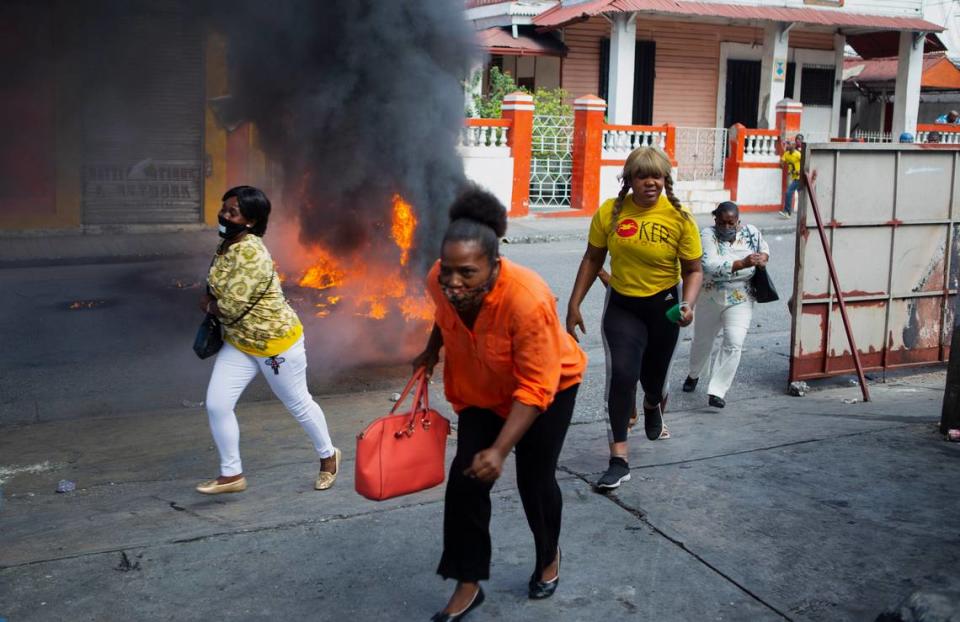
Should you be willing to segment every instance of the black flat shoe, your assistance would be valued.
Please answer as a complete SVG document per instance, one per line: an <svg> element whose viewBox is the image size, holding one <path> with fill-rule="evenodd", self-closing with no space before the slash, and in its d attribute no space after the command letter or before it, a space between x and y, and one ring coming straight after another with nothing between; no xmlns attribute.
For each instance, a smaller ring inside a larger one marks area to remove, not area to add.
<svg viewBox="0 0 960 622"><path fill-rule="evenodd" d="M558 547L557 556L557 575L552 581L545 581L539 580L539 573L535 572L531 577L528 587L528 595L529 599L537 600L548 598L553 595L557 588L559 583L560 567L562 560L560 549Z"/></svg>
<svg viewBox="0 0 960 622"><path fill-rule="evenodd" d="M685 380L682 387L682 391L688 393L692 392L696 389L699 379L700 378L692 378L688 376Z"/></svg>
<svg viewBox="0 0 960 622"><path fill-rule="evenodd" d="M482 587L478 586L478 591L469 605L464 609L456 613L447 613L443 611L437 613L432 616L431 622L453 622L464 619L470 612L480 606L485 601L485 596Z"/></svg>
<svg viewBox="0 0 960 622"><path fill-rule="evenodd" d="M713 407L720 408L725 408L725 400L717 396L709 395L708 398L708 404Z"/></svg>

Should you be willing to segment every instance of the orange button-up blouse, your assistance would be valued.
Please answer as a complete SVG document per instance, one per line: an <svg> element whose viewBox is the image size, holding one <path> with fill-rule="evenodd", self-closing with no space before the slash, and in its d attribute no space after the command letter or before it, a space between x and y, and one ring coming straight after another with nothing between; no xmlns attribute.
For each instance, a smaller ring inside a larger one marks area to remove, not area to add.
<svg viewBox="0 0 960 622"><path fill-rule="evenodd" d="M472 330L468 329L441 290L438 282L439 260L427 275L427 288L436 305L436 323L441 332L445 351L444 379L445 395L456 412L469 407L490 409L506 419L515 400L545 411L557 393L580 382L587 363L587 356L562 326L557 313L555 297L549 287L537 273L502 258L499 276L493 288L486 296Z"/></svg>

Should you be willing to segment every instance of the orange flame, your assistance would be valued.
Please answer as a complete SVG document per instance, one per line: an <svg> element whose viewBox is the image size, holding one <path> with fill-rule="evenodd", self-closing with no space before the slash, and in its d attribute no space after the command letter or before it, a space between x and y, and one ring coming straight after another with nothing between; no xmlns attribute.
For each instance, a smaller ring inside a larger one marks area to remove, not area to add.
<svg viewBox="0 0 960 622"><path fill-rule="evenodd" d="M416 218L411 205L405 201L398 193L393 196L393 210L392 227L391 231L393 239L401 251L400 266L406 265L409 259L409 252L412 245L417 222Z"/></svg>
<svg viewBox="0 0 960 622"><path fill-rule="evenodd" d="M416 293L409 296L410 276L404 268L409 260L417 223L413 207L398 195L393 195L391 237L401 253L398 265L371 264L364 255L336 257L321 247L313 249L306 269L297 282L299 286L321 290L327 290L323 300L315 303L315 315L322 318L331 315L331 308L344 301L349 304L354 315L379 320L386 318L392 310L399 311L406 321L424 321L433 319L433 304L422 290L415 283L412 287Z"/></svg>
<svg viewBox="0 0 960 622"><path fill-rule="evenodd" d="M339 268L334 260L324 251L318 249L317 252L318 257L314 260L315 262L312 266L308 268L298 282L300 286L323 290L342 285L345 279L345 273Z"/></svg>

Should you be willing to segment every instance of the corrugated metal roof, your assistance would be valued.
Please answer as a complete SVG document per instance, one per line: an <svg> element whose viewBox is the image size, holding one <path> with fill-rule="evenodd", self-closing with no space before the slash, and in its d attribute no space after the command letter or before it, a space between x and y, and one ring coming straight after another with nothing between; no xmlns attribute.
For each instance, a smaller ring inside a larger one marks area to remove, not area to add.
<svg viewBox="0 0 960 622"><path fill-rule="evenodd" d="M634 12L640 12L676 16L716 17L747 21L752 20L787 22L845 28L867 28L881 30L911 30L933 32L942 32L944 28L919 17L904 17L861 14L839 9L797 8L725 4L684 0L593 0L570 6L559 6L544 12L533 19L536 25L546 28L559 27L565 24L595 15Z"/></svg>
<svg viewBox="0 0 960 622"><path fill-rule="evenodd" d="M846 43L852 47L862 58L868 59L892 57L898 55L899 45L899 33L895 31L883 31L866 34L852 34L847 36ZM925 53L932 52L945 51L946 47L937 35L933 33L926 33L924 48Z"/></svg>
<svg viewBox="0 0 960 622"><path fill-rule="evenodd" d="M537 55L564 56L567 48L559 41L548 34L526 33L520 33L518 37L514 38L509 28L495 27L477 32L479 42L489 53L496 54L521 55Z"/></svg>
<svg viewBox="0 0 960 622"><path fill-rule="evenodd" d="M844 59L844 81L854 81L862 84L893 83L896 79L898 67L898 57L891 57L866 60L862 59ZM923 61L921 87L935 89L941 89L960 90L960 71L943 53L925 54Z"/></svg>

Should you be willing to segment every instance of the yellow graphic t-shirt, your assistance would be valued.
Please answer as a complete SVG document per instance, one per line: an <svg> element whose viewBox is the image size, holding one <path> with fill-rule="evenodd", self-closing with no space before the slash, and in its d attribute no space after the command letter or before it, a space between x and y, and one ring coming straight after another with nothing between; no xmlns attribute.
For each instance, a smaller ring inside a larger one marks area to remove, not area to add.
<svg viewBox="0 0 960 622"><path fill-rule="evenodd" d="M786 151L782 154L781 161L788 164L789 173L791 180L799 180L800 176L801 154L798 149L794 151Z"/></svg>
<svg viewBox="0 0 960 622"><path fill-rule="evenodd" d="M650 296L676 285L680 280L680 259L689 260L699 259L702 255L699 229L690 212L684 208L686 219L662 193L657 204L649 208L640 208L633 201L629 193L623 202L616 227L610 226L615 199L606 200L593 216L588 241L592 246L608 249L611 257L611 287L622 295L636 297Z"/></svg>
<svg viewBox="0 0 960 622"><path fill-rule="evenodd" d="M278 355L290 348L303 335L302 325L296 313L285 300L279 278L275 273L273 261L261 238L249 233L238 242L233 244L221 255L216 256L208 274L208 284L221 312L225 340L240 350L251 355L267 357ZM262 298L236 323L228 324L243 314L262 293Z"/></svg>

